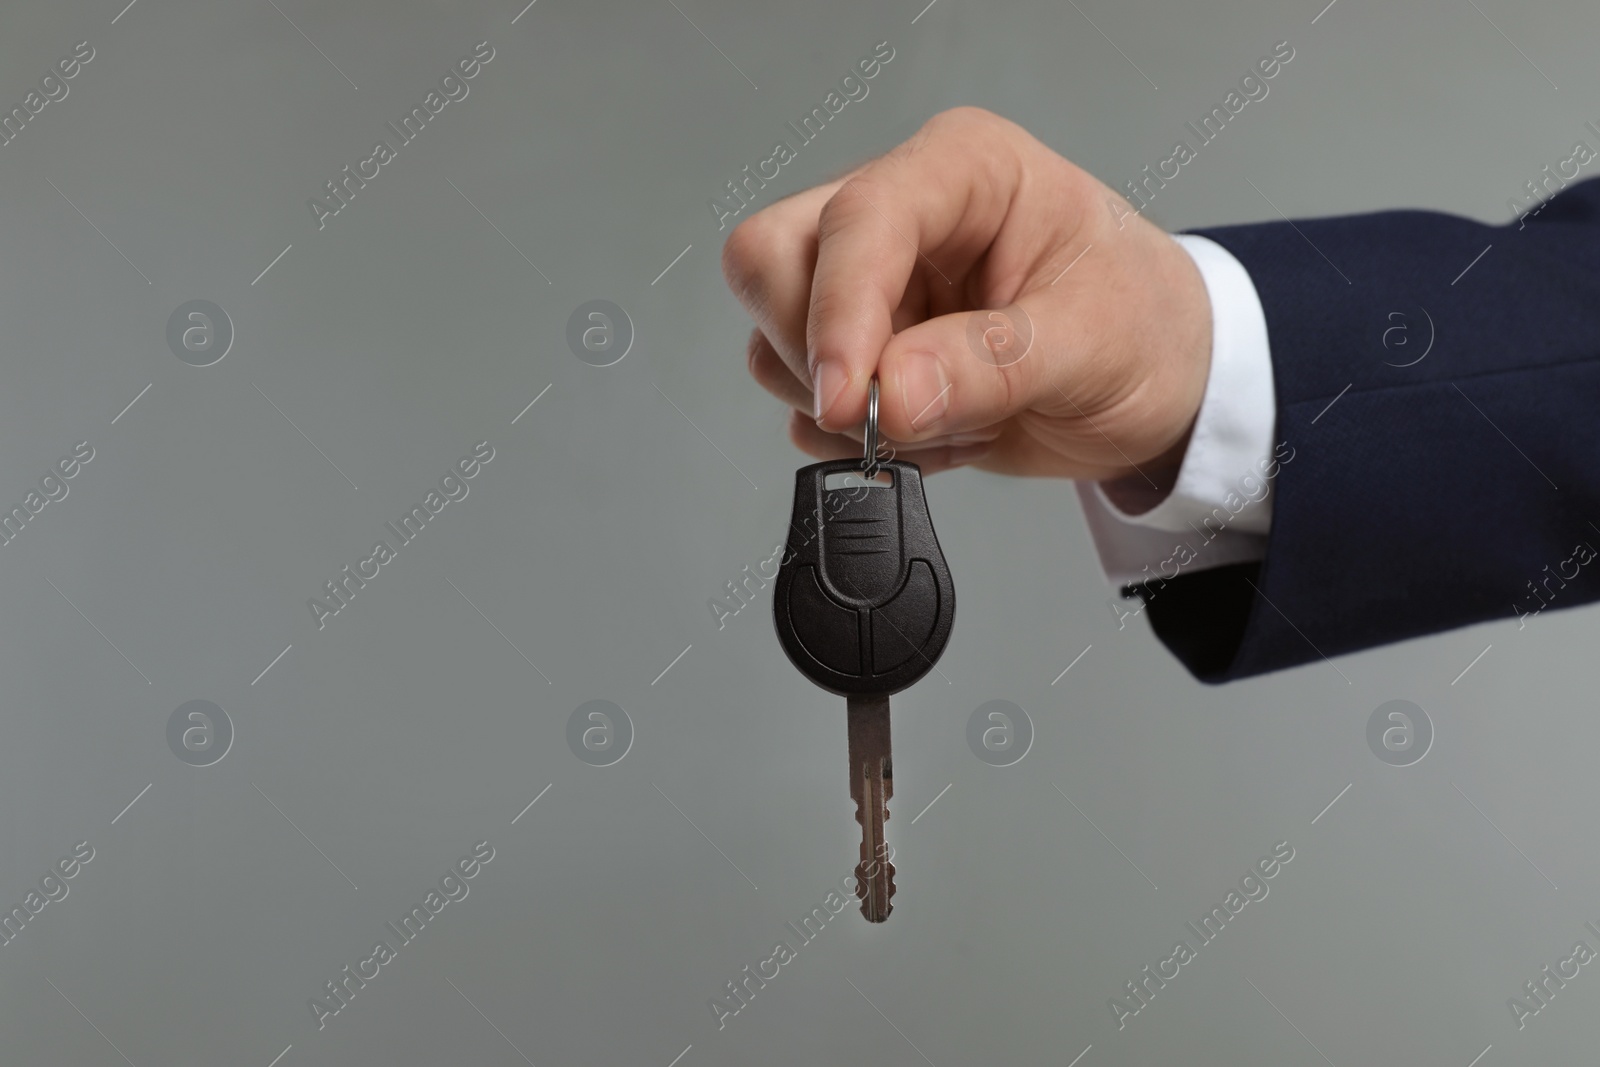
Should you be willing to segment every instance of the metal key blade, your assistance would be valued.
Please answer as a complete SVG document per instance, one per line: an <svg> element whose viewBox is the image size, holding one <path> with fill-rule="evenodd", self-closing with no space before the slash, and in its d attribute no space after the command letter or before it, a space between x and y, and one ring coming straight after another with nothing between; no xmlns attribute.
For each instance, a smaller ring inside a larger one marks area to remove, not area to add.
<svg viewBox="0 0 1600 1067"><path fill-rule="evenodd" d="M893 869L884 835L884 823L889 818L888 803L893 793L889 698L885 696L853 696L847 698L848 738L851 795L856 805L856 818L862 828L860 860L855 869L862 914L869 922L884 922L892 910L891 899L894 893Z"/></svg>

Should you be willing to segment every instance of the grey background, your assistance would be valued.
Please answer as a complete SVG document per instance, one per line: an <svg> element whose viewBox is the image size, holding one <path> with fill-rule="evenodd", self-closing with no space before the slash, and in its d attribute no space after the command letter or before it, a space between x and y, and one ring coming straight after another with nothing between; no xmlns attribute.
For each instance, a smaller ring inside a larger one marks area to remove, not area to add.
<svg viewBox="0 0 1600 1067"><path fill-rule="evenodd" d="M0 1027L6 1064L650 1064L975 1063L1436 1064L1569 1062L1593 1049L1599 981L1587 969L1519 1033L1505 1002L1600 920L1592 611L1476 628L1213 690L1195 684L1138 623L1119 633L1071 486L958 471L931 480L929 498L962 605L940 672L896 699L895 915L878 928L845 911L720 1032L707 1005L854 865L841 703L806 684L779 652L764 597L717 630L706 602L782 537L794 467L780 409L744 373L745 318L719 278L721 238L705 202L883 39L897 55L766 193L770 201L893 145L940 108L971 103L1002 112L1113 185L1154 161L1280 39L1297 57L1154 205L1154 218L1177 227L1292 215L1424 205L1503 222L1507 200L1600 118L1592 4L1449 0L1313 3L970 3L666 3L517 3L317 3L71 2L9 4L0 38L0 100L13 102L84 38L97 56L0 156L1 498L8 508L81 439L97 456L0 556L0 899L8 908L81 839L97 856L0 956ZM472 487L320 632L305 602L483 438L498 450ZM307 1003L482 838L498 851L471 887L319 1033ZM484 38L497 56L431 126L319 233L305 203ZM1281 839L1297 851L1270 888L1119 1033L1107 1003ZM638 335L627 359L591 368L565 349L567 314L597 297L627 308ZM1433 719L1434 749L1414 767L1385 766L1366 748L1366 718L1389 699L1414 700ZM633 750L613 767L587 766L565 744L567 716L591 698L616 701L633 719ZM195 369L166 349L167 315L192 298L222 305L238 333L226 359ZM964 742L971 710L999 698L1028 709L1037 737L1017 766L986 766ZM224 707L236 736L219 764L191 767L166 748L167 717L195 698Z"/></svg>

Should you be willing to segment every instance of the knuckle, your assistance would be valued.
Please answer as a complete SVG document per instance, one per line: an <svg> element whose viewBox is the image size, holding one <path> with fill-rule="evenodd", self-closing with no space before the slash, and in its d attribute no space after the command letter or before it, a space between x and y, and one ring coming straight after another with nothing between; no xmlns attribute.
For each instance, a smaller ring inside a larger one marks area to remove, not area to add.
<svg viewBox="0 0 1600 1067"><path fill-rule="evenodd" d="M988 124L998 120L999 116L985 109L971 105L960 105L937 113L929 119L926 125L941 127L966 125L976 123Z"/></svg>
<svg viewBox="0 0 1600 1067"><path fill-rule="evenodd" d="M1034 392L1039 379L1040 360L1025 357L1015 363L995 368L999 378L999 411L1006 413L1018 411L1027 406L1025 402Z"/></svg>
<svg viewBox="0 0 1600 1067"><path fill-rule="evenodd" d="M845 181L823 205L818 218L818 233L819 243L825 243L845 228L855 219L869 200L876 201L882 193L879 180L868 169Z"/></svg>
<svg viewBox="0 0 1600 1067"><path fill-rule="evenodd" d="M752 336L748 347L747 358L748 371L755 382L768 392L783 398L792 392L796 379L763 334L758 329Z"/></svg>
<svg viewBox="0 0 1600 1067"><path fill-rule="evenodd" d="M765 339L760 330L756 329L752 333L747 343L747 363L750 374L760 383L765 384L766 370L763 349Z"/></svg>
<svg viewBox="0 0 1600 1067"><path fill-rule="evenodd" d="M1016 159L1039 143L1022 127L1000 115L976 106L965 105L939 112L930 118L919 133L918 147L930 141L945 145L948 151L959 152L961 159L992 165L993 160L1002 159L1014 166Z"/></svg>
<svg viewBox="0 0 1600 1067"><path fill-rule="evenodd" d="M977 134L1014 128L1012 123L991 111L971 105L963 105L935 113L924 125L921 131L930 136L967 138Z"/></svg>
<svg viewBox="0 0 1600 1067"><path fill-rule="evenodd" d="M760 213L738 224L730 234L722 248L721 263L724 276L731 289L742 295L755 288L759 279L764 252L770 242L769 225Z"/></svg>

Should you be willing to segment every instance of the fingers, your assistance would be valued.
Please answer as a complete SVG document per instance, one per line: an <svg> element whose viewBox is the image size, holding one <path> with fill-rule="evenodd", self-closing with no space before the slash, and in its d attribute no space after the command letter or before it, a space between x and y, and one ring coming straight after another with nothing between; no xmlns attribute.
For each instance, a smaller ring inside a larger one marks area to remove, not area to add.
<svg viewBox="0 0 1600 1067"><path fill-rule="evenodd" d="M752 334L748 349L748 364L751 375L764 389L799 412L810 413L813 409L812 392L808 383L796 375L758 328Z"/></svg>
<svg viewBox="0 0 1600 1067"><path fill-rule="evenodd" d="M984 430L1035 406L1069 408L1074 401L1062 384L1078 381L1095 358L1086 325L1057 294L1030 293L1006 308L944 315L907 328L889 341L876 368L880 382L880 428L893 439L908 442Z"/></svg>
<svg viewBox="0 0 1600 1067"><path fill-rule="evenodd" d="M1090 241L1077 233L1089 194L1100 187L1009 122L974 108L939 114L906 144L839 180L773 204L736 227L724 250L723 265L730 284L761 327L749 350L750 371L762 386L799 412L808 410L822 431L858 431L866 415L868 384L875 373L881 382L880 427L885 437L923 452L975 447L971 439L1023 414L1068 415L1097 410L1094 369L1110 359L1101 335L1105 314L1074 285L1051 289L1039 272L1067 249ZM996 455L1015 453L1030 442L1014 434ZM958 310L1007 300L1013 303L997 311ZM829 438L804 435L816 447Z"/></svg>
<svg viewBox="0 0 1600 1067"><path fill-rule="evenodd" d="M806 365L805 326L817 253L818 218L822 207L841 185L842 180L813 188L776 202L738 225L729 236L722 253L722 269L729 285L794 378L808 386L812 378Z"/></svg>
<svg viewBox="0 0 1600 1067"><path fill-rule="evenodd" d="M952 291L942 302L947 307L960 303L955 287L968 265L982 255L1000 229L1022 172L1019 138L1032 142L1018 127L973 108L936 115L912 141L848 178L822 209L807 328L807 355L819 424L826 430L852 425L865 417L868 383L893 333L895 309L901 305L914 272L922 273L935 296L941 286ZM926 385L939 386L927 363L915 362L907 366L920 397Z"/></svg>

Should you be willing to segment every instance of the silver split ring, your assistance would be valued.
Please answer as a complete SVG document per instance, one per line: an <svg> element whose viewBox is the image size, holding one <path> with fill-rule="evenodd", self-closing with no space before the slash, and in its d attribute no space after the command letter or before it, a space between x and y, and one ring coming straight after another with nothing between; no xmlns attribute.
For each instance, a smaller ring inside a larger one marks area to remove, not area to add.
<svg viewBox="0 0 1600 1067"><path fill-rule="evenodd" d="M879 441L878 419L879 387L877 378L875 376L870 379L868 411L865 425L863 470L872 471L875 467Z"/></svg>

